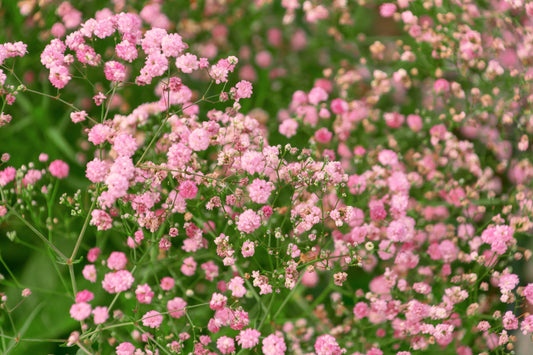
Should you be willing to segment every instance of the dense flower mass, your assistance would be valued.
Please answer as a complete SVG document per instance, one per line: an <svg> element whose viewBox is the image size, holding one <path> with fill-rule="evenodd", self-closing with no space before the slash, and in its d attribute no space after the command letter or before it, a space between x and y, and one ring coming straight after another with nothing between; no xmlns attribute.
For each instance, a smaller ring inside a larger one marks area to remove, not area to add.
<svg viewBox="0 0 533 355"><path fill-rule="evenodd" d="M244 353L283 354L409 354L413 353L474 354L503 353L527 346L516 335L533 335L533 284L524 271L530 258L533 206L532 113L533 1L474 2L300 0L232 2L215 0L180 2L132 0L111 2L107 8L95 9L96 3L75 1L49 2L21 1L6 36L25 40L0 44L0 142L0 228L7 237L0 241L1 284L11 290L0 292L0 324L4 324L0 353L58 352L55 343L78 348L73 352L127 355L190 353L195 355ZM48 341L71 326L68 340ZM37 280L28 271L43 267ZM43 336L26 341L26 332Z"/></svg>

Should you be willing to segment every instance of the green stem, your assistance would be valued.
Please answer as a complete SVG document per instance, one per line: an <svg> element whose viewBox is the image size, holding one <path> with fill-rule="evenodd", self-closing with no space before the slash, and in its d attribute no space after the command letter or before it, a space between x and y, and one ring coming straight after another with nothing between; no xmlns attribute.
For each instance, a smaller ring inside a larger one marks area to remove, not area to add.
<svg viewBox="0 0 533 355"><path fill-rule="evenodd" d="M66 262L67 260L66 256L54 245L39 231L31 224L18 213L15 209L8 205L5 206L21 221L50 248L57 254L57 256L61 258L63 262Z"/></svg>
<svg viewBox="0 0 533 355"><path fill-rule="evenodd" d="M5 268L17 286L19 288L23 288L23 287L19 282L11 271L10 269L5 262L2 257L0 251L0 262Z"/></svg>

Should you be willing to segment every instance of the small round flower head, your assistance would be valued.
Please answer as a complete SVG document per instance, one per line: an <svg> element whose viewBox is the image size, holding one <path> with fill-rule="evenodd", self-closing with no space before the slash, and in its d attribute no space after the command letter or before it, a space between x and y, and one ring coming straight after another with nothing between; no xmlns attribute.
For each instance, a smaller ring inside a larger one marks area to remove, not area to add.
<svg viewBox="0 0 533 355"><path fill-rule="evenodd" d="M78 343L80 334L78 331L75 331L70 334L68 339L67 342L67 346L71 346L77 343Z"/></svg>
<svg viewBox="0 0 533 355"><path fill-rule="evenodd" d="M193 257L188 257L183 260L183 263L180 270L184 275L189 276L193 276L196 271L197 266L197 262L195 261Z"/></svg>
<svg viewBox="0 0 533 355"><path fill-rule="evenodd" d="M135 290L136 297L139 302L139 303L150 304L152 301L153 296L154 298L154 292L153 292L148 284L144 284L142 285L138 285L136 291Z"/></svg>
<svg viewBox="0 0 533 355"><path fill-rule="evenodd" d="M201 151L206 150L209 146L209 135L207 131L205 129L201 128L196 128L198 129L193 130L189 136L188 143L189 143L189 147L194 151Z"/></svg>
<svg viewBox="0 0 533 355"><path fill-rule="evenodd" d="M249 194L251 200L256 203L266 203L270 197L271 193L274 189L274 185L270 182L268 182L262 179L254 179L252 183L247 187Z"/></svg>
<svg viewBox="0 0 533 355"><path fill-rule="evenodd" d="M249 349L255 347L259 342L259 338L261 334L258 330L252 328L248 328L250 329L241 330L239 334L236 338L239 345L244 349Z"/></svg>
<svg viewBox="0 0 533 355"><path fill-rule="evenodd" d="M241 168L243 169L251 175L255 173L261 173L264 169L265 165L264 156L260 152L252 151L246 151L241 158Z"/></svg>
<svg viewBox="0 0 533 355"><path fill-rule="evenodd" d="M119 270L119 271L107 273L104 278L102 282L102 287L108 292L112 294L122 292L127 290L133 285L134 279L130 272L126 270Z"/></svg>
<svg viewBox="0 0 533 355"><path fill-rule="evenodd" d="M94 300L94 294L91 292L87 290L82 290L76 294L75 301L76 303L81 302L90 302L93 298Z"/></svg>
<svg viewBox="0 0 533 355"><path fill-rule="evenodd" d="M102 210L96 209L94 209L91 213L92 218L90 224L93 225L97 226L98 231L99 230L107 230L111 228L112 226L112 219L110 215L106 212Z"/></svg>
<svg viewBox="0 0 533 355"><path fill-rule="evenodd" d="M91 307L88 303L84 302L80 302L73 304L70 309L70 314L72 318L76 320L81 321L89 317L91 313Z"/></svg>
<svg viewBox="0 0 533 355"><path fill-rule="evenodd" d="M148 312L143 316L142 321L143 325L152 328L156 328L160 326L163 321L163 316L158 312L154 310Z"/></svg>
<svg viewBox="0 0 533 355"><path fill-rule="evenodd" d="M168 291L172 289L174 287L175 283L174 279L170 277L163 277L161 280L160 286L164 291Z"/></svg>
<svg viewBox="0 0 533 355"><path fill-rule="evenodd" d="M263 339L262 344L262 350L265 355L280 355L285 354L286 349L287 350L285 342L283 338L274 334L272 334Z"/></svg>
<svg viewBox="0 0 533 355"><path fill-rule="evenodd" d="M113 144L113 149L121 156L130 157L134 154L138 147L137 143L134 137L130 133L120 132L115 138Z"/></svg>
<svg viewBox="0 0 533 355"><path fill-rule="evenodd" d="M292 136L296 135L298 127L298 123L296 120L289 118L290 119L286 119L280 124L278 129L280 134L281 134L287 137L287 138L291 138Z"/></svg>
<svg viewBox="0 0 533 355"><path fill-rule="evenodd" d="M242 232L251 233L261 226L261 219L259 215L254 211L249 209L242 213L239 217L237 224L237 229Z"/></svg>
<svg viewBox="0 0 533 355"><path fill-rule="evenodd" d="M252 85L249 81L243 80L242 80L236 84L235 88L232 89L230 93L232 94L233 99L238 100L242 98L247 98L251 97L252 93L253 90Z"/></svg>
<svg viewBox="0 0 533 355"><path fill-rule="evenodd" d="M227 300L227 297L219 293L213 293L210 303L210 308L213 310L219 310L223 309L226 304Z"/></svg>
<svg viewBox="0 0 533 355"><path fill-rule="evenodd" d="M124 342L120 344L115 348L116 355L132 355L134 354L136 349L134 345L128 342Z"/></svg>
<svg viewBox="0 0 533 355"><path fill-rule="evenodd" d="M179 193L179 195L185 199L191 199L195 197L198 191L198 188L194 182L189 180L184 180L180 185L178 189Z"/></svg>
<svg viewBox="0 0 533 355"><path fill-rule="evenodd" d="M255 251L255 243L251 241L248 240L244 242L242 247L241 250L243 257L250 257L254 255Z"/></svg>
<svg viewBox="0 0 533 355"><path fill-rule="evenodd" d="M127 263L127 259L126 255L122 252L118 252L114 251L116 252L112 252L107 260L107 265L109 269L114 270L121 270L125 268Z"/></svg>
<svg viewBox="0 0 533 355"><path fill-rule="evenodd" d="M109 317L108 308L106 307L95 307L92 312L95 325L96 324L102 324L106 322Z"/></svg>
<svg viewBox="0 0 533 355"><path fill-rule="evenodd" d="M175 297L167 302L167 310L171 313L169 313L171 317L175 318L179 318L185 315L186 305L187 307L187 302L183 300L183 299L179 297Z"/></svg>
<svg viewBox="0 0 533 355"><path fill-rule="evenodd" d="M335 338L329 334L325 334L320 336L316 339L315 346L315 350L317 355L339 355L343 353Z"/></svg>
<svg viewBox="0 0 533 355"><path fill-rule="evenodd" d="M245 287L244 286L244 279L238 276L236 276L229 281L228 285L228 289L232 291L232 296L235 297L239 298L244 296L247 292Z"/></svg>
<svg viewBox="0 0 533 355"><path fill-rule="evenodd" d="M48 168L52 176L62 179L67 177L69 173L69 168L68 164L61 160L54 160L54 161L50 163L49 168Z"/></svg>
<svg viewBox="0 0 533 355"><path fill-rule="evenodd" d="M89 250L87 254L87 259L89 262L94 263L97 259L101 252L100 248L96 247L94 247Z"/></svg>
<svg viewBox="0 0 533 355"><path fill-rule="evenodd" d="M385 18L392 17L396 10L397 9L395 4L393 3L385 3L380 6L380 16L381 16Z"/></svg>
<svg viewBox="0 0 533 355"><path fill-rule="evenodd" d="M224 354L229 354L235 351L235 346L233 338L232 338L225 336L221 336L217 341L217 347L223 355Z"/></svg>
<svg viewBox="0 0 533 355"><path fill-rule="evenodd" d="M77 123L85 121L87 117L88 116L86 111L75 111L77 112L72 112L70 115L70 117L73 123Z"/></svg>
<svg viewBox="0 0 533 355"><path fill-rule="evenodd" d="M95 266L92 264L86 264L82 272L83 275L85 279L93 283L96 282L97 275Z"/></svg>
<svg viewBox="0 0 533 355"><path fill-rule="evenodd" d="M528 315L530 316L525 317L521 323L520 329L523 334L525 335L533 333L533 315Z"/></svg>

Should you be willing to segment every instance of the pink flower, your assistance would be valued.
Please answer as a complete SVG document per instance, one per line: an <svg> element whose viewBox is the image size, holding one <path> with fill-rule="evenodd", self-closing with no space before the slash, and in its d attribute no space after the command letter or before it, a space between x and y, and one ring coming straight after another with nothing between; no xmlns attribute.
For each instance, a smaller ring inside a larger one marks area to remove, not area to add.
<svg viewBox="0 0 533 355"><path fill-rule="evenodd" d="M369 305L364 302L358 302L355 306L353 310L354 315L357 319L361 319L369 315Z"/></svg>
<svg viewBox="0 0 533 355"><path fill-rule="evenodd" d="M70 309L70 314L72 318L76 320L81 321L85 319L90 316L91 312L91 307L88 303L84 302L79 302L74 304L73 304Z"/></svg>
<svg viewBox="0 0 533 355"><path fill-rule="evenodd" d="M249 349L255 347L259 342L259 338L261 334L260 332L255 329L251 328L248 328L250 329L242 330L236 338L237 341L240 346L244 349Z"/></svg>
<svg viewBox="0 0 533 355"><path fill-rule="evenodd" d="M182 55L176 59L176 64L177 68L181 70L184 73L191 73L199 68L199 64L198 60L196 56L189 53L184 54L186 55Z"/></svg>
<svg viewBox="0 0 533 355"><path fill-rule="evenodd" d="M144 284L142 285L138 285L136 291L135 290L136 297L140 304L141 303L146 304L150 304L154 296L154 292L153 292L148 284Z"/></svg>
<svg viewBox="0 0 533 355"><path fill-rule="evenodd" d="M401 127L405 120L405 116L397 112L388 112L383 114L383 116L388 127L394 128L398 128Z"/></svg>
<svg viewBox="0 0 533 355"><path fill-rule="evenodd" d="M179 34L174 33L168 34L164 36L161 40L161 44L162 50L164 55L168 57L176 57L181 54L184 50L188 48L188 45L182 42L182 38Z"/></svg>
<svg viewBox="0 0 533 355"><path fill-rule="evenodd" d="M244 286L244 279L238 276L236 276L229 281L228 285L228 289L232 292L232 296L235 297L239 298L243 297L246 293L247 292L245 287Z"/></svg>
<svg viewBox="0 0 533 355"><path fill-rule="evenodd" d="M237 229L242 232L251 233L261 226L261 219L255 211L249 209L243 212L239 217L237 224Z"/></svg>
<svg viewBox="0 0 533 355"><path fill-rule="evenodd" d="M209 146L209 135L207 131L205 129L201 128L196 128L198 129L193 130L189 136L188 140L189 146L193 151L201 151L206 150Z"/></svg>
<svg viewBox="0 0 533 355"><path fill-rule="evenodd" d="M53 86L59 89L60 89L64 88L71 79L72 78L67 67L63 65L55 65L50 68L49 80Z"/></svg>
<svg viewBox="0 0 533 355"><path fill-rule="evenodd" d="M387 166L394 166L398 164L398 158L396 153L390 150L386 149L383 149L378 155L378 159L381 164Z"/></svg>
<svg viewBox="0 0 533 355"><path fill-rule="evenodd" d="M106 177L109 172L109 164L96 158L95 159L87 163L86 176L91 182L96 183L105 181Z"/></svg>
<svg viewBox="0 0 533 355"><path fill-rule="evenodd" d="M223 354L229 354L235 351L235 346L233 338L232 338L225 336L221 336L217 341L217 347L221 352Z"/></svg>
<svg viewBox="0 0 533 355"><path fill-rule="evenodd" d="M197 264L193 257L189 257L185 259L184 259L181 267L181 271L184 275L189 276L193 276L196 270L197 266Z"/></svg>
<svg viewBox="0 0 533 355"><path fill-rule="evenodd" d="M95 325L96 324L102 324L106 322L109 317L108 308L106 307L95 307L93 311L92 312Z"/></svg>
<svg viewBox="0 0 533 355"><path fill-rule="evenodd" d="M518 329L518 320L512 311L507 311L503 317L503 325L505 329L509 330Z"/></svg>
<svg viewBox="0 0 533 355"><path fill-rule="evenodd" d="M101 92L98 92L98 94L94 96L93 97L93 101L95 102L96 106L100 106L107 97Z"/></svg>
<svg viewBox="0 0 533 355"><path fill-rule="evenodd" d="M264 156L260 152L254 151L246 151L241 158L241 168L247 172L252 175L255 173L260 173L264 170L265 164Z"/></svg>
<svg viewBox="0 0 533 355"><path fill-rule="evenodd" d="M255 251L255 243L251 241L248 240L243 243L241 250L243 257L250 257L254 255Z"/></svg>
<svg viewBox="0 0 533 355"><path fill-rule="evenodd" d="M415 132L419 132L422 129L423 125L422 118L418 115L411 114L407 116L407 124L410 129Z"/></svg>
<svg viewBox="0 0 533 355"><path fill-rule="evenodd" d="M251 185L250 184L247 188L249 192L249 196L252 201L256 203L266 203L271 194L274 189L274 184L273 184L262 179L254 179Z"/></svg>
<svg viewBox="0 0 533 355"><path fill-rule="evenodd" d="M107 265L109 269L114 270L121 270L125 268L127 263L127 259L126 255L122 252L116 252L116 251L111 253L107 260Z"/></svg>
<svg viewBox="0 0 533 355"><path fill-rule="evenodd" d="M136 349L134 345L128 342L123 342L116 347L115 352L116 350L116 355L133 355Z"/></svg>
<svg viewBox="0 0 533 355"><path fill-rule="evenodd" d="M323 88L319 87L315 87L309 92L308 97L309 103L313 105L317 105L322 101L324 101L328 99L328 95L326 91Z"/></svg>
<svg viewBox="0 0 533 355"><path fill-rule="evenodd" d="M450 87L450 86L449 82L445 79L444 79L440 78L442 79L437 79L434 84L434 89L437 94L442 93L448 92Z"/></svg>
<svg viewBox="0 0 533 355"><path fill-rule="evenodd" d="M269 51L264 50L259 52L258 52L255 57L255 61L259 67L264 68L269 67L272 63L272 56Z"/></svg>
<svg viewBox="0 0 533 355"><path fill-rule="evenodd" d="M307 269L302 276L301 281L301 283L305 286L310 288L315 287L318 283L319 279L318 275L316 271L309 272Z"/></svg>
<svg viewBox="0 0 533 355"><path fill-rule="evenodd" d="M91 214L92 218L90 224L93 225L97 226L98 231L99 230L107 230L111 228L112 226L112 219L110 215L109 217L109 214L102 210L96 209L94 209Z"/></svg>
<svg viewBox="0 0 533 355"><path fill-rule="evenodd" d="M70 115L70 117L73 123L78 123L86 120L87 116L87 112L85 111L75 111L77 112L72 112Z"/></svg>
<svg viewBox="0 0 533 355"><path fill-rule="evenodd" d="M262 340L262 350L265 355L283 355L287 349L283 338L274 334L272 334Z"/></svg>
<svg viewBox="0 0 533 355"><path fill-rule="evenodd" d="M66 178L68 176L69 172L69 165L61 160L54 160L49 166L48 170L50 171L51 175L60 179Z"/></svg>
<svg viewBox="0 0 533 355"><path fill-rule="evenodd" d="M290 119L286 119L280 124L278 129L280 134L284 135L288 138L290 138L296 134L298 127L298 123L296 120L292 119L288 118Z"/></svg>
<svg viewBox="0 0 533 355"><path fill-rule="evenodd" d="M315 132L314 137L318 143L325 144L329 143L331 141L333 134L333 133L328 130L328 129L324 127L322 128L321 128Z"/></svg>
<svg viewBox="0 0 533 355"><path fill-rule="evenodd" d="M517 286L519 282L519 277L515 274L504 274L499 278L498 285L502 292L507 292L512 290Z"/></svg>
<svg viewBox="0 0 533 355"><path fill-rule="evenodd" d="M210 303L210 308L213 310L219 310L223 309L226 304L227 300L227 297L219 293L213 293L212 296Z"/></svg>
<svg viewBox="0 0 533 355"><path fill-rule="evenodd" d="M87 254L87 259L89 262L94 263L97 259L101 252L100 248L96 247L94 247L89 250Z"/></svg>
<svg viewBox="0 0 533 355"><path fill-rule="evenodd" d="M93 126L89 133L88 137L88 141L94 144L94 145L98 145L104 143L111 134L112 132L111 128L105 125L101 124L95 124L97 125Z"/></svg>
<svg viewBox="0 0 533 355"><path fill-rule="evenodd" d="M484 230L481 236L483 242L491 245L491 250L497 254L500 255L504 254L509 246L514 245L516 241L513 236L514 232L513 228L509 226L503 225L499 225L490 227Z"/></svg>
<svg viewBox="0 0 533 355"><path fill-rule="evenodd" d="M385 3L380 6L380 15L385 18L392 17L396 11L396 5L393 3Z"/></svg>
<svg viewBox="0 0 533 355"><path fill-rule="evenodd" d="M201 265L201 269L205 271L205 278L210 281L212 281L217 277L219 273L219 269L217 265L212 261L211 260Z"/></svg>
<svg viewBox="0 0 533 355"><path fill-rule="evenodd" d="M130 133L120 132L115 138L113 144L113 149L117 152L119 156L130 157L134 154L138 147L137 143L134 137Z"/></svg>
<svg viewBox="0 0 533 355"><path fill-rule="evenodd" d="M344 272L340 272L335 274L334 275L334 284L338 286L342 286L342 285L347 279L348 274Z"/></svg>
<svg viewBox="0 0 533 355"><path fill-rule="evenodd" d="M348 111L349 110L349 106L347 102L341 99L337 98L331 101L331 111L335 114L341 114Z"/></svg>
<svg viewBox="0 0 533 355"><path fill-rule="evenodd" d="M334 337L328 334L325 334L320 336L316 339L315 346L316 355L339 355L343 353L342 350L336 341Z"/></svg>
<svg viewBox="0 0 533 355"><path fill-rule="evenodd" d="M179 297L175 297L167 302L167 309L170 313L170 316L174 318L178 318L182 317L185 313L186 305L187 307L187 302L183 300L183 299Z"/></svg>
<svg viewBox="0 0 533 355"><path fill-rule="evenodd" d="M522 293L525 298L526 296L527 301L531 304L533 304L533 283L529 283L524 289Z"/></svg>
<svg viewBox="0 0 533 355"><path fill-rule="evenodd" d="M80 334L78 331L75 331L70 334L68 339L67 340L67 346L69 347L79 342L79 338Z"/></svg>
<svg viewBox="0 0 533 355"><path fill-rule="evenodd" d="M91 292L87 290L82 290L76 294L75 301L76 303L83 302L88 302L94 299L94 294Z"/></svg>
<svg viewBox="0 0 533 355"><path fill-rule="evenodd" d="M5 186L10 182L14 180L16 175L16 169L12 167L8 167L1 171L0 172L0 186Z"/></svg>
<svg viewBox="0 0 533 355"><path fill-rule="evenodd" d="M119 270L119 271L107 273L104 278L102 282L102 287L108 292L112 294L122 292L130 289L134 281L134 279L130 272L126 270Z"/></svg>
<svg viewBox="0 0 533 355"><path fill-rule="evenodd" d="M156 328L160 326L163 321L163 316L157 311L153 310L148 312L143 316L142 321L143 325L152 328Z"/></svg>
<svg viewBox="0 0 533 355"><path fill-rule="evenodd" d="M163 277L161 280L160 285L161 289L165 290L163 291L168 291L172 289L174 287L175 283L174 279L170 277Z"/></svg>
<svg viewBox="0 0 533 355"><path fill-rule="evenodd" d="M238 100L242 98L247 98L251 97L253 90L252 85L249 81L243 80L242 80L236 84L235 88L231 90L232 95L233 99Z"/></svg>
<svg viewBox="0 0 533 355"><path fill-rule="evenodd" d="M188 180L184 180L180 185L178 189L179 191L179 195L185 199L191 199L195 197L198 191L198 189L196 185L193 181Z"/></svg>
<svg viewBox="0 0 533 355"><path fill-rule="evenodd" d="M96 282L97 275L96 272L95 266L92 264L88 264L87 266L86 264L82 272L82 273L85 279L93 283Z"/></svg>
<svg viewBox="0 0 533 355"><path fill-rule="evenodd" d="M116 61L109 61L105 63L104 72L106 79L110 81L117 82L121 82L125 81L126 77L126 69L124 65L123 64Z"/></svg>
<svg viewBox="0 0 533 355"><path fill-rule="evenodd" d="M137 48L136 48L135 44L130 42L127 40L123 40L122 42L118 43L115 47L115 51L118 57L122 59L131 63L133 60L137 58L138 54Z"/></svg>
<svg viewBox="0 0 533 355"><path fill-rule="evenodd" d="M529 315L521 322L520 331L525 335L532 333L533 333L533 315Z"/></svg>

